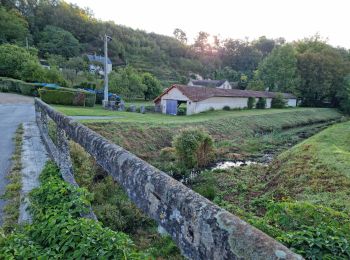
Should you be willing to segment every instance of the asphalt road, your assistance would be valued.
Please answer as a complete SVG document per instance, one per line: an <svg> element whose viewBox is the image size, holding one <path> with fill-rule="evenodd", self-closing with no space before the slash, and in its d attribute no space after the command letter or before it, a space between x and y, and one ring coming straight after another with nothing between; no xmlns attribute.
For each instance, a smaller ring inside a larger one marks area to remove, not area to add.
<svg viewBox="0 0 350 260"><path fill-rule="evenodd" d="M20 96L19 95L4 93L0 93L0 196L4 193L5 188L8 181L6 178L11 166L11 159L14 149L14 145L13 138L16 131L20 123L29 122L35 121L35 112L32 98ZM0 225L2 225L2 212L5 202L4 200L0 199Z"/></svg>

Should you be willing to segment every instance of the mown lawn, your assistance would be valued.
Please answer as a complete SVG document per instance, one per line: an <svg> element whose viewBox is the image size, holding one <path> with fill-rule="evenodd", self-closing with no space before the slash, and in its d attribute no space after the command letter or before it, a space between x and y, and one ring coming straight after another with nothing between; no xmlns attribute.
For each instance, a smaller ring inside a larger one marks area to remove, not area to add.
<svg viewBox="0 0 350 260"><path fill-rule="evenodd" d="M180 123L187 123L202 122L212 120L232 118L244 116L249 116L266 115L279 113L300 112L317 112L321 113L324 111L332 111L332 109L324 108L297 108L275 109L266 109L260 110L256 109L252 110L239 110L227 111L221 110L211 111L189 116L176 116L153 113L142 114L138 113L113 111L106 110L100 105L96 105L94 108L88 107L64 106L60 105L53 105L54 108L66 115L71 116L113 116L118 117L113 119L98 119L99 122L103 121L122 122L149 123L159 124ZM92 120L83 120L87 122L97 121L97 118Z"/></svg>

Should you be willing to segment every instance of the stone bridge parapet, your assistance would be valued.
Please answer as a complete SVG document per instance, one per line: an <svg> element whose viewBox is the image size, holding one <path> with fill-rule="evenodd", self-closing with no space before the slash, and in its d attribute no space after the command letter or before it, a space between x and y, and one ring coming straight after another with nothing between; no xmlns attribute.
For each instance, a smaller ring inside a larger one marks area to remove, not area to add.
<svg viewBox="0 0 350 260"><path fill-rule="evenodd" d="M52 147L48 149L60 168L64 179L69 182L76 185L69 156L68 138L81 145L96 161L105 170L121 185L131 200L146 214L163 227L176 243L185 257L191 259L199 259L203 260L212 259L302 259L302 257L292 252L287 248L264 233L227 211L221 208L156 168L119 146L109 141L89 128L58 112L39 99L35 99L36 116L37 122L45 143L53 144L47 133L47 115L57 124L57 149Z"/></svg>

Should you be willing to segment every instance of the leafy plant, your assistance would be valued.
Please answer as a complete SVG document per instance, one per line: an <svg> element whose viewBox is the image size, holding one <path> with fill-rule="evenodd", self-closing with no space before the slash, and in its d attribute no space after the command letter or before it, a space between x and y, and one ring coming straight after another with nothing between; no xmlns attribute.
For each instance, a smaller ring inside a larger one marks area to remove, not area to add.
<svg viewBox="0 0 350 260"><path fill-rule="evenodd" d="M272 97L271 106L273 108L285 108L286 104L286 102L282 94L281 93L277 93L273 99Z"/></svg>
<svg viewBox="0 0 350 260"><path fill-rule="evenodd" d="M266 107L266 98L264 98L260 97L258 100L258 102L256 104L256 108L259 109L265 109Z"/></svg>
<svg viewBox="0 0 350 260"><path fill-rule="evenodd" d="M179 163L184 165L186 168L203 167L207 165L212 161L214 148L213 145L213 140L211 136L207 133L199 129L193 128L183 129L178 135L174 137L173 143L173 147L175 148Z"/></svg>
<svg viewBox="0 0 350 260"><path fill-rule="evenodd" d="M249 109L253 109L255 105L256 101L254 97L249 97L247 103L248 110Z"/></svg>

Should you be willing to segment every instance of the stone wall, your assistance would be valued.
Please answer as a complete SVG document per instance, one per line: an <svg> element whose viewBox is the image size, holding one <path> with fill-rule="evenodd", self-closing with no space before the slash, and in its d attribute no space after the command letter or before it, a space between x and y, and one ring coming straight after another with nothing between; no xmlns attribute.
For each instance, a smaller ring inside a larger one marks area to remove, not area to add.
<svg viewBox="0 0 350 260"><path fill-rule="evenodd" d="M74 141L80 144L124 189L129 197L142 211L155 220L170 234L181 250L183 255L190 259L303 259L284 246L257 229L248 224L232 214L214 204L164 173L117 145L112 143L106 139L85 126L61 114L37 98L35 102L37 117L41 130L45 131L45 121L46 114L57 124L57 128ZM67 172L71 171L63 164L70 160L66 158L59 165Z"/></svg>

